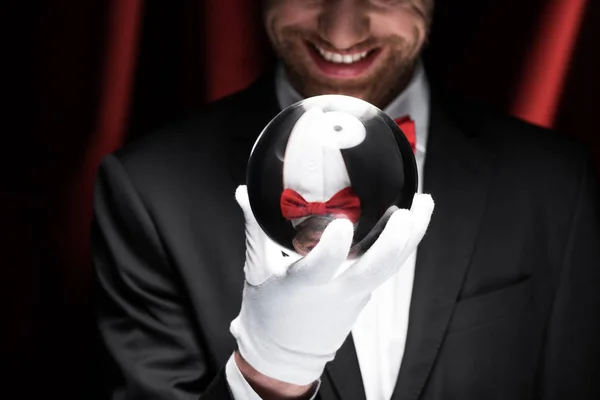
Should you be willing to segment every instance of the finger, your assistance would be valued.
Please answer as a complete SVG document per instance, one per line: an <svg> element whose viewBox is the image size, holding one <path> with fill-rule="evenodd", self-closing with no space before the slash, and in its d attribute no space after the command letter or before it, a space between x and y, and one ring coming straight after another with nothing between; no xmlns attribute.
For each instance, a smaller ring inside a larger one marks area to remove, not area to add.
<svg viewBox="0 0 600 400"><path fill-rule="evenodd" d="M268 279L272 274L268 267L275 261L270 259L270 255L267 243L268 238L259 225L255 218L250 205L247 189L245 185L241 185L236 189L235 196L237 202L243 212L245 220L246 254L245 252L246 259L244 269L245 277L247 282L252 285L259 285Z"/></svg>
<svg viewBox="0 0 600 400"><path fill-rule="evenodd" d="M339 278L345 281L345 285L354 286L353 290L361 290L372 291L400 269L400 267L408 256L405 254L410 238L412 229L413 219L410 211L405 209L399 209L393 213L379 237L367 252L350 268Z"/></svg>
<svg viewBox="0 0 600 400"><path fill-rule="evenodd" d="M249 198L246 185L241 185L236 188L235 197L238 204L243 211L246 223L256 223L255 217L252 211Z"/></svg>
<svg viewBox="0 0 600 400"><path fill-rule="evenodd" d="M353 224L348 220L344 218L340 218L333 221L325 228L319 241L315 247L304 257L293 264L288 271L290 275L306 279L314 284L320 284L330 281L347 258L352 242L354 231Z"/></svg>
<svg viewBox="0 0 600 400"><path fill-rule="evenodd" d="M252 247L257 248L259 243L261 246L265 236L254 215L251 208L246 185L241 185L236 189L235 196L236 200L243 212L245 221L245 226L247 241L251 242Z"/></svg>
<svg viewBox="0 0 600 400"><path fill-rule="evenodd" d="M235 196L236 200L243 212L245 221L245 225L247 244L249 246L256 250L264 250L264 243L266 239L266 235L258 223L253 213L250 203L246 185L241 185L236 189Z"/></svg>

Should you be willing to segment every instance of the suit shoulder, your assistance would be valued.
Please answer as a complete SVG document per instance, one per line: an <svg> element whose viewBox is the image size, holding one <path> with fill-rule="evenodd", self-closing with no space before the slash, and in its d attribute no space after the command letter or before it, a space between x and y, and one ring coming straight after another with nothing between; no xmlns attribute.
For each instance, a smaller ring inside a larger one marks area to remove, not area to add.
<svg viewBox="0 0 600 400"><path fill-rule="evenodd" d="M251 146L262 130L278 110L274 90L264 76L246 89L205 105L195 112L127 144L110 155L113 160L118 162L124 173L138 191L146 193L147 198L161 197L155 193L171 192L176 193L184 191L190 187L216 185L221 181L237 177L245 165L250 154Z"/></svg>
<svg viewBox="0 0 600 400"><path fill-rule="evenodd" d="M495 109L482 103L460 95L452 94L451 101L446 93L445 102L453 120L463 132L470 136L479 136L484 143L494 152L513 161L517 161L520 158L530 163L537 162L542 163L546 162L567 167L579 164L581 158L588 155L589 151L584 144L567 133L539 126L533 124Z"/></svg>
<svg viewBox="0 0 600 400"><path fill-rule="evenodd" d="M223 132L227 130L226 121L231 120L236 111L241 107L248 93L238 92L207 104L195 111L170 122L164 126L148 133L142 137L125 145L113 153L124 163L132 163L138 160L142 160L157 154L163 157L172 152L176 152L188 150L195 148L199 150L205 149L225 138Z"/></svg>
<svg viewBox="0 0 600 400"><path fill-rule="evenodd" d="M218 150L227 146L232 136L240 136L240 130L246 129L251 130L251 135L258 136L257 130L261 129L272 117L273 104L276 100L269 75L264 75L247 88L207 104L196 111L186 116L172 122L122 147L112 154L128 169L155 163L162 164L178 164L192 157L201 165L208 165L218 154L222 154Z"/></svg>

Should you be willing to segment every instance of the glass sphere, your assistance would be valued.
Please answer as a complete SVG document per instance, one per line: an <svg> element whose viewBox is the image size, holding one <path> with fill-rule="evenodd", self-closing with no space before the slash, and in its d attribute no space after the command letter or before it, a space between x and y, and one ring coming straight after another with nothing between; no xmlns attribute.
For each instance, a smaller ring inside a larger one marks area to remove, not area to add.
<svg viewBox="0 0 600 400"><path fill-rule="evenodd" d="M398 208L410 208L418 184L417 169L412 148L400 128L388 115L368 102L352 97L340 95L323 95L305 99L284 109L265 127L252 148L247 170L247 188L251 207L258 223L267 235L286 252L294 252L301 256L307 255L318 242L325 227L335 218L347 218L353 222L355 229L349 257L353 258L362 255L378 237L392 212Z"/></svg>

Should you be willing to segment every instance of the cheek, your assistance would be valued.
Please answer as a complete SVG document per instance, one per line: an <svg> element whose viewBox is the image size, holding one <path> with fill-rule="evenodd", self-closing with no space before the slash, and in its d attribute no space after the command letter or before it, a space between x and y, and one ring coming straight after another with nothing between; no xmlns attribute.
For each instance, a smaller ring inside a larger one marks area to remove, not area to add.
<svg viewBox="0 0 600 400"><path fill-rule="evenodd" d="M319 10L314 7L308 7L300 1L292 0L285 0L277 2L277 4L266 11L264 15L264 22L266 31L272 40L279 38L282 31L287 28L293 28L299 30L315 30L318 24Z"/></svg>
<svg viewBox="0 0 600 400"><path fill-rule="evenodd" d="M426 22L422 16L409 11L400 10L402 11L390 12L376 15L371 18L371 31L373 36L382 38L393 37L401 37L409 43L415 44L419 44L424 40L426 32Z"/></svg>

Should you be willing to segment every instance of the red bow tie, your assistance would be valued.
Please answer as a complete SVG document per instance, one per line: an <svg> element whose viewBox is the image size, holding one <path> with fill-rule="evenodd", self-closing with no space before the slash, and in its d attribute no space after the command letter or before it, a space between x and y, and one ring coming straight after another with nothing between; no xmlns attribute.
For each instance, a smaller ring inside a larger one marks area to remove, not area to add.
<svg viewBox="0 0 600 400"><path fill-rule="evenodd" d="M281 195L280 205L283 217L289 220L293 220L307 216L314 215L343 214L354 224L360 218L360 200L354 193L351 187L347 187L338 192L326 202L308 202L298 193L291 189L285 189Z"/></svg>
<svg viewBox="0 0 600 400"><path fill-rule="evenodd" d="M411 146L414 154L416 151L416 137L415 122L408 116L403 116L405 117L398 118L394 120L399 127L405 135L409 142Z"/></svg>

